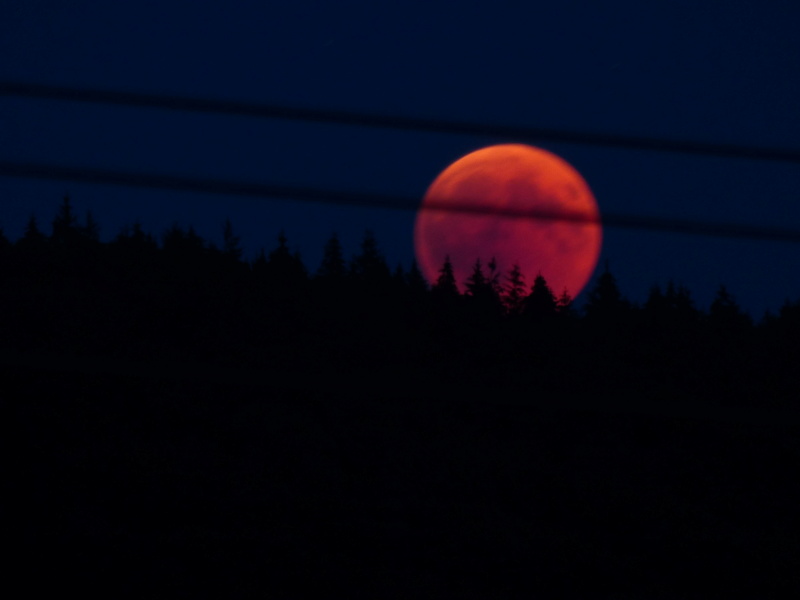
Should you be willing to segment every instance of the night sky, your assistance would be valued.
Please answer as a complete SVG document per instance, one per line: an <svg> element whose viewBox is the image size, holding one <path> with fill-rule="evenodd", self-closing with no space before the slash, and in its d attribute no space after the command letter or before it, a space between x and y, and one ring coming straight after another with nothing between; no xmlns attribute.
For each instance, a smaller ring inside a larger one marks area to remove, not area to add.
<svg viewBox="0 0 800 600"><path fill-rule="evenodd" d="M800 35L800 4L793 1L552 2L308 1L265 2L145 1L128 2L13 0L0 7L0 80L53 84L358 111L403 116L792 149L800 148ZM520 140L435 134L48 101L0 96L0 160L27 161L403 195L420 199L435 176L455 159L482 146ZM0 227L15 240L32 213L46 230L65 191L81 214L91 209L107 241L134 220L157 234L176 222L219 244L224 219L229 216L251 257L262 247L271 251L281 228L312 271L318 266L324 241L336 230L350 255L356 251L366 228L374 231L391 265L411 262L414 212L38 181L0 177ZM592 187L602 212L800 228L800 168L798 164L683 155L568 144L541 143L576 167ZM687 286L704 309L722 282L755 317L800 297L800 244L609 228L605 233L601 262L608 259L625 295L642 302L652 284L672 279Z"/></svg>

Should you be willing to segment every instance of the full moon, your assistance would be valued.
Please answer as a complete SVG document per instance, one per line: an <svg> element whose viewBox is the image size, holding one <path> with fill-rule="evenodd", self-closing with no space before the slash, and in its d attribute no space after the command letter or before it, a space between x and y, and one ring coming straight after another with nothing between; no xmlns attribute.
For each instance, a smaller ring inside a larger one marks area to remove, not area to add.
<svg viewBox="0 0 800 600"><path fill-rule="evenodd" d="M457 160L440 173L427 190L416 218L414 233L415 253L422 272L431 283L435 283L445 260L449 255L459 287L463 289L477 259L485 266L495 259L502 284L513 265L519 265L528 289L536 276L541 274L557 296L566 290L571 297L577 296L588 282L598 261L602 240L599 209L590 188L579 172L563 159L543 149L520 144L504 144L479 149Z"/></svg>

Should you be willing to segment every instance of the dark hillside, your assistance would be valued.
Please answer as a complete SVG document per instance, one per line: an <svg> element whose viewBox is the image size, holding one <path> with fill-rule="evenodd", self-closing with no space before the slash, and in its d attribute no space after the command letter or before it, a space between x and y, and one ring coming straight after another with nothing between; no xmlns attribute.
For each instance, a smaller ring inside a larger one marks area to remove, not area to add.
<svg viewBox="0 0 800 600"><path fill-rule="evenodd" d="M797 577L800 446L797 441L796 306L789 304L774 318L754 324L723 291L707 313L694 306L688 291L673 285L654 289L645 307L633 306L622 297L610 272L601 278L584 311L551 294L544 279L510 302L507 289L478 286L461 296L442 278L430 291L412 271L391 273L370 235L349 268L329 241L325 269L311 274L282 238L274 251L250 264L241 261L232 231L222 251L176 226L159 242L136 227L106 244L66 217L50 237L30 226L26 238L0 247L0 394L7 423L10 510L16 565L86 586L98 571L147 585L163 579L165 597L219 583L229 590L284 590L289 598L324 584L376 597L443 596L507 597L518 590L614 597L688 597L743 589L763 595L800 584Z"/></svg>

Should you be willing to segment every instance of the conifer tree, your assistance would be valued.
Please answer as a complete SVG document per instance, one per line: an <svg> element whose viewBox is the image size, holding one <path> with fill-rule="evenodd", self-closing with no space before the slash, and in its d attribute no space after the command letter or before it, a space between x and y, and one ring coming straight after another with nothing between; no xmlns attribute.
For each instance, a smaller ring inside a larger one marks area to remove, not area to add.
<svg viewBox="0 0 800 600"><path fill-rule="evenodd" d="M272 281L275 286L297 286L307 279L307 272L299 254L290 252L287 239L284 231L281 231L278 237L278 247L271 252L267 259L267 270L268 276Z"/></svg>
<svg viewBox="0 0 800 600"><path fill-rule="evenodd" d="M503 294L503 287L500 281L500 272L495 257L492 257L487 266L488 270L487 279L494 293L495 297L499 299Z"/></svg>
<svg viewBox="0 0 800 600"><path fill-rule="evenodd" d="M565 287L560 296L557 298L556 303L557 313L563 317L572 317L574 312L573 307L573 299Z"/></svg>
<svg viewBox="0 0 800 600"><path fill-rule="evenodd" d="M505 292L503 298L505 307L508 314L513 316L521 314L523 310L523 303L525 296L525 287L524 278L519 265L515 263L506 277L506 281Z"/></svg>
<svg viewBox="0 0 800 600"><path fill-rule="evenodd" d="M685 286L675 284L671 279L663 292L657 284L652 289L644 307L644 312L650 322L662 327L671 327L677 325L688 325L698 320L699 314L695 307L689 291Z"/></svg>
<svg viewBox="0 0 800 600"><path fill-rule="evenodd" d="M709 321L716 329L727 329L740 330L748 327L752 325L752 321L748 315L742 311L732 294L728 291L724 285L720 285L710 306L709 313Z"/></svg>
<svg viewBox="0 0 800 600"><path fill-rule="evenodd" d="M468 304L481 313L485 315L499 315L502 311L502 304L497 290L496 273L496 263L492 261L490 269L490 277L484 273L480 259L477 259L473 267L473 271L465 283L466 287L466 293Z"/></svg>
<svg viewBox="0 0 800 600"><path fill-rule="evenodd" d="M428 284L420 270L415 259L412 259L408 273L406 275L406 282L409 289L412 293L423 293L428 291Z"/></svg>
<svg viewBox="0 0 800 600"><path fill-rule="evenodd" d="M85 239L91 242L99 242L100 234L100 230L99 225L96 220L95 220L91 211L87 211L85 223L80 231Z"/></svg>
<svg viewBox="0 0 800 600"><path fill-rule="evenodd" d="M644 306L645 313L649 316L657 315L666 312L668 308L668 304L665 296L658 284L654 284L651 288Z"/></svg>
<svg viewBox="0 0 800 600"><path fill-rule="evenodd" d="M196 232L191 225L186 232L176 224L165 232L163 239L162 254L167 260L165 265L173 275L181 279L188 279L194 281L198 281L206 276L208 271L208 260L211 256L204 240Z"/></svg>
<svg viewBox="0 0 800 600"><path fill-rule="evenodd" d="M253 261L252 260L251 267L254 274L263 275L266 271L267 260L264 248L262 246Z"/></svg>
<svg viewBox="0 0 800 600"><path fill-rule="evenodd" d="M606 262L604 271L597 280L594 286L589 293L587 302L584 308L587 319L595 323L617 323L629 314L631 307L630 303L623 297L619 289L616 279L609 269L609 263Z"/></svg>
<svg viewBox="0 0 800 600"><path fill-rule="evenodd" d="M22 237L17 242L17 246L24 251L39 251L43 248L46 241L46 237L39 228L35 215L31 215L28 221Z"/></svg>
<svg viewBox="0 0 800 600"><path fill-rule="evenodd" d="M237 261L241 260L242 253L241 240L240 236L234 234L233 227L230 219L226 218L223 229L223 255L229 259Z"/></svg>
<svg viewBox="0 0 800 600"><path fill-rule="evenodd" d="M125 278L129 281L135 281L150 280L155 271L159 270L156 264L159 258L158 244L152 235L143 231L141 224L137 220L132 227L128 226L123 227L110 245L111 254L115 257L116 267L125 271Z"/></svg>
<svg viewBox="0 0 800 600"><path fill-rule="evenodd" d="M316 278L327 281L336 281L340 282L345 278L346 271L342 245L335 231L326 243L324 247L324 252L322 261L317 271Z"/></svg>
<svg viewBox="0 0 800 600"><path fill-rule="evenodd" d="M472 272L465 283L467 296L480 297L486 293L487 289L490 285L484 273L480 259L478 258L474 264Z"/></svg>
<svg viewBox="0 0 800 600"><path fill-rule="evenodd" d="M356 281L371 287L384 287L390 280L390 270L383 255L378 246L377 241L372 231L367 230L362 241L360 253L353 258L350 265L350 274Z"/></svg>
<svg viewBox="0 0 800 600"><path fill-rule="evenodd" d="M524 314L539 320L555 317L558 311L557 301L555 295L540 272L536 277L532 286L530 294L524 299Z"/></svg>
<svg viewBox="0 0 800 600"><path fill-rule="evenodd" d="M52 231L51 240L59 244L63 244L73 242L76 236L77 230L77 219L72 209L69 196L65 195L63 199L58 212L52 223Z"/></svg>
<svg viewBox="0 0 800 600"><path fill-rule="evenodd" d="M152 253L158 249L158 244L154 237L149 233L145 233L142 228L141 223L137 221L131 227L125 226L115 240L115 243L123 244L142 252L148 252Z"/></svg>
<svg viewBox="0 0 800 600"><path fill-rule="evenodd" d="M407 277L405 272L401 263L398 263L392 276L393 286L397 292L401 292L406 289L407 283Z"/></svg>
<svg viewBox="0 0 800 600"><path fill-rule="evenodd" d="M441 268L436 282L432 287L432 291L436 297L448 297L453 298L459 296L459 293L455 278L453 266L448 255L447 255Z"/></svg>

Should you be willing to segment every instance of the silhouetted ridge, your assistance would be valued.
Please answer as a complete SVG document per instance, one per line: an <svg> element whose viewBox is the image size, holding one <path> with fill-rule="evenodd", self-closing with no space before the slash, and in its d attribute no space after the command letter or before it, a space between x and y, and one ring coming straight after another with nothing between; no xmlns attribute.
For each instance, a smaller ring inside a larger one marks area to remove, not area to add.
<svg viewBox="0 0 800 600"><path fill-rule="evenodd" d="M198 361L248 367L276 368L308 376L333 371L359 377L380 371L396 377L431 378L459 386L493 385L519 398L561 388L585 393L623 395L635 401L653 397L712 403L783 404L794 401L797 384L788 372L799 353L791 338L800 329L797 304L787 303L780 313L755 324L723 286L706 312L695 305L688 289L673 282L654 287L641 307L626 300L607 265L587 294L583 307L576 307L567 289L557 294L540 273L529 284L517 265L500 273L493 258L477 257L467 281L457 282L449 258L444 256L437 280L430 287L415 264L390 270L375 236L367 230L357 253L348 260L335 233L325 244L323 259L312 275L282 231L272 249L249 262L243 259L242 242L229 219L222 226L222 247L207 242L194 229L173 225L158 239L134 223L108 242L99 241L99 226L90 214L79 220L68 197L63 198L47 236L32 216L22 237L13 243L0 233L3 348L151 360Z"/></svg>

